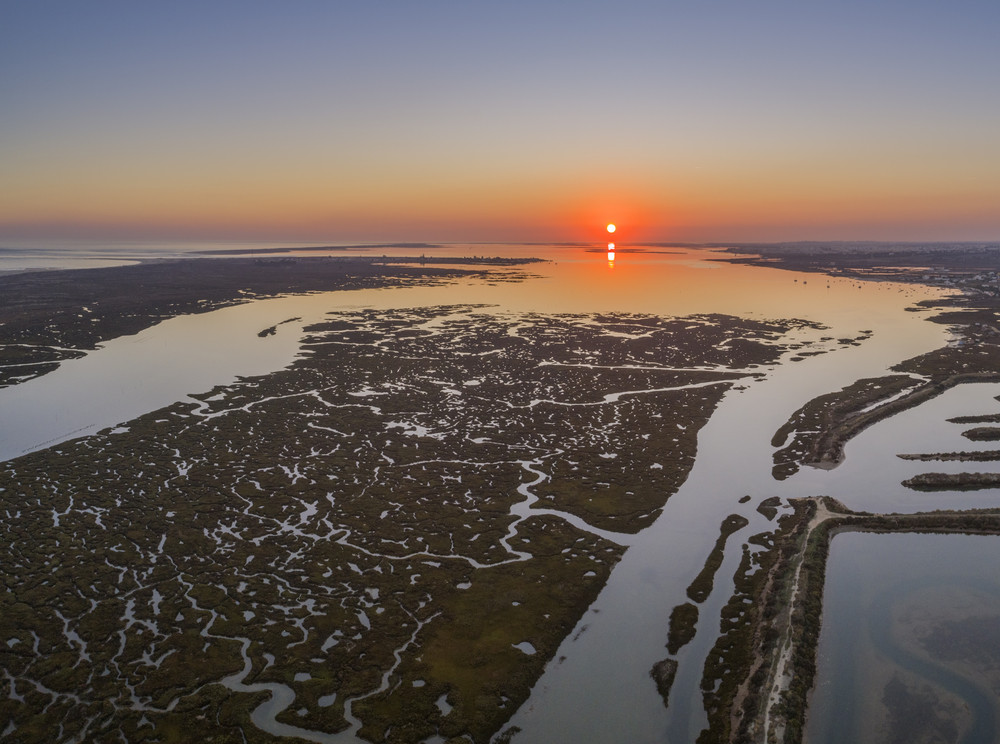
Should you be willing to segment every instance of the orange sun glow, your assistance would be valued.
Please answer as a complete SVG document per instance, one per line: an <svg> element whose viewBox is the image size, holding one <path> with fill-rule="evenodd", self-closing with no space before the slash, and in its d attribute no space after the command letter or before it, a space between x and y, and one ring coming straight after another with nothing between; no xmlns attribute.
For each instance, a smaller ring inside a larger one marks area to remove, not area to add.
<svg viewBox="0 0 1000 744"><path fill-rule="evenodd" d="M617 227L613 224L608 224L607 227L607 231L610 233L614 233Z"/></svg>

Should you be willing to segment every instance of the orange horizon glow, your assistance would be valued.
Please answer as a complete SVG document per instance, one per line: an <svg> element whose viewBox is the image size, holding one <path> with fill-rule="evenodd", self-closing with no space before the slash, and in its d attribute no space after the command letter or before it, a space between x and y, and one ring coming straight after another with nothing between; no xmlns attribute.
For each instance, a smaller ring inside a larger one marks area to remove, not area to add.
<svg viewBox="0 0 1000 744"><path fill-rule="evenodd" d="M935 180L912 177L905 185L891 173L907 171L900 166L859 184L844 167L815 161L816 172L805 176L780 163L752 178L740 162L731 171L676 173L669 183L648 178L641 170L599 171L585 180L576 168L557 169L543 162L530 180L518 176L528 172L523 167L499 177L487 166L480 172L438 167L440 181L430 188L413 164L364 170L360 162L332 177L319 166L266 162L211 170L211 155L195 165L177 153L177 162L152 167L155 160L99 163L83 159L26 170L20 178L0 183L0 237L196 240L265 240L351 242L414 241L441 242L606 242L611 226L626 225L630 243L809 240L1000 240L1000 181L983 177L978 190L961 187L961 173Z"/></svg>
<svg viewBox="0 0 1000 744"><path fill-rule="evenodd" d="M296 184L277 176L269 181L206 179L193 186L178 179L141 181L137 173L131 187L88 179L65 179L58 188L26 179L13 188L0 188L0 238L219 240L265 240L346 242L387 241L470 242L567 242L606 243L610 225L627 224L630 243L810 240L999 240L1000 225L995 204L1000 203L1000 187L995 194L944 193L953 183L874 199L864 188L848 194L828 184L829 193L803 190L796 194L761 181L759 191L741 191L733 185L710 192L707 185L692 178L685 190L653 184L616 189L612 196L550 177L526 188L507 183L473 183L460 190L445 185L420 191L401 179L385 187L363 178L354 182L354 189L305 179ZM616 214L617 223L606 222L607 214ZM197 182L196 171L186 175Z"/></svg>

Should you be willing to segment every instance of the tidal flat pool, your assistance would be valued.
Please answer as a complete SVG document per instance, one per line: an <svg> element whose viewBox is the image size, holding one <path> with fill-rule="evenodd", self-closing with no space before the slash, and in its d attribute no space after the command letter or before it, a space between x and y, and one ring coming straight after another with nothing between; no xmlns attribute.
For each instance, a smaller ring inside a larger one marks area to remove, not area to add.
<svg viewBox="0 0 1000 744"><path fill-rule="evenodd" d="M806 741L812 744L840 742L960 742L964 744L984 744L997 741L1000 700L1000 579L994 569L1000 557L1000 537L976 535L842 533L833 538L827 567L822 628L818 652L818 674L806 724Z"/></svg>

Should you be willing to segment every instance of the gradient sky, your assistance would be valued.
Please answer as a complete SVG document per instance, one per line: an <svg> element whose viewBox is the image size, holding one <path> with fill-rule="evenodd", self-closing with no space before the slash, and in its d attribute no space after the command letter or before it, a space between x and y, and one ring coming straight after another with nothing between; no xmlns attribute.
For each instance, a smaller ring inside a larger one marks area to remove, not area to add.
<svg viewBox="0 0 1000 744"><path fill-rule="evenodd" d="M620 240L1000 240L1000 2L693 0L686 2L459 2L354 0L220 1L0 0L0 239L56 238L242 239L326 241L601 241L605 222L616 221Z"/></svg>

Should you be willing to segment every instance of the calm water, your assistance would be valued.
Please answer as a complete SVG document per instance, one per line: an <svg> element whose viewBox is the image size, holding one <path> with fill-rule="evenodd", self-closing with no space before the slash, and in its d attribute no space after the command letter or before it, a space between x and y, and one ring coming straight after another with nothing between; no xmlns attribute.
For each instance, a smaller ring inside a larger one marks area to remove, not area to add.
<svg viewBox="0 0 1000 744"><path fill-rule="evenodd" d="M552 263L529 265L526 270L537 278L519 283L490 283L475 279L432 288L338 292L260 301L205 314L171 319L138 334L110 341L84 359L64 363L55 373L0 391L0 460L76 436L91 433L244 376L265 374L288 365L294 357L301 329L331 311L355 307L396 308L438 304L471 303L492 305L502 312L634 312L673 315L720 313L767 318L796 317L828 323L831 335L851 335L875 325L878 336L854 357L874 375L886 364L936 346L941 340L941 331L900 310L923 295L916 288L884 284L866 284L714 262L704 259L723 254L679 249L669 252L618 254L612 263L605 254L570 248L478 245L450 247L446 252L453 255L515 255L544 257ZM117 248L127 256L170 257L183 252L179 246ZM278 335L260 340L257 331L292 317L302 317L302 322L280 326ZM101 253L73 253L53 248L70 267L74 261L88 261ZM19 260L30 265L33 254L21 252ZM888 354L877 348L891 340L893 345Z"/></svg>
<svg viewBox="0 0 1000 744"><path fill-rule="evenodd" d="M845 446L845 462L831 472L806 468L788 482L797 491L833 495L852 509L877 512L918 512L939 509L996 507L1000 502L1000 491L994 489L960 492L920 492L903 487L900 482L921 472L1000 472L1000 462L960 462L903 460L895 455L902 453L933 453L997 449L994 442L974 442L961 435L972 426L950 423L946 420L955 416L1000 413L1000 383L978 383L958 386L919 406L882 421L864 431Z"/></svg>
<svg viewBox="0 0 1000 744"><path fill-rule="evenodd" d="M857 347L832 345L828 354L776 364L762 381L729 393L699 437L698 459L689 478L655 524L637 537L597 601L559 650L535 689L511 722L522 729L517 743L588 742L693 742L705 721L698 685L705 656L716 637L719 608L729 596L743 540L768 525L754 509L764 497L829 493L860 509L879 503L926 508L926 496L891 486L911 464L895 458L896 452L959 449L941 441L939 418L981 411L991 392L952 391L959 400L920 407L900 429L886 433L882 424L859 437L844 466L831 472L808 469L781 484L771 479L771 436L787 417L808 400L862 378L883 374L892 364L943 345L947 331L904 309L932 292L909 286L859 282L711 261L722 254L685 249L616 254L615 260L577 247L450 246L451 255L532 255L551 260L525 268L534 278L518 283L465 279L440 287L324 293L255 302L202 315L171 319L136 335L112 341L83 359L67 362L51 375L0 391L0 457L5 459L53 442L90 433L245 376L263 374L284 367L294 360L302 328L332 311L361 307L393 308L462 303L488 304L498 312L582 313L629 312L675 315L722 313L761 318L801 318L825 323L829 330L802 332L803 338L846 337L872 330L873 338ZM722 518L733 512L747 515L752 524L732 537L712 595L702 607L698 637L683 650L668 713L647 676L652 663L666 656L667 618L712 549ZM260 339L256 332L293 316L303 320L279 326L276 336ZM746 505L737 501L747 493L753 497Z"/></svg>
<svg viewBox="0 0 1000 744"><path fill-rule="evenodd" d="M998 701L995 687L1000 680L994 668L989 676L994 639L970 631L981 622L1000 624L1000 578L994 569L1000 559L1000 536L843 533L834 538L827 570L817 683L807 724L807 739L811 744L886 740L886 725L896 737L907 736L907 722L898 709L895 722L883 702L887 684L895 677L919 691L921 707L934 711L935 698L950 701L954 710L965 708L962 744L988 744L998 739ZM937 628L948 628L947 636L934 632Z"/></svg>

